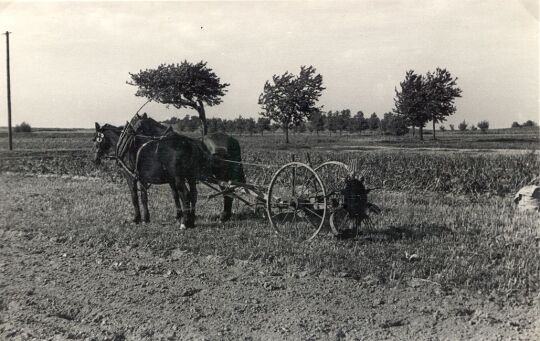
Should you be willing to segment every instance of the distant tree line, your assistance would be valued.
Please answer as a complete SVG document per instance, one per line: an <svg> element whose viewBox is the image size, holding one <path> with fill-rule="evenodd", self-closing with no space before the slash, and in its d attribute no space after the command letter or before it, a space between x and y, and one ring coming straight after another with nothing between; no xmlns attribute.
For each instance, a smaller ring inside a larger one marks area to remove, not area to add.
<svg viewBox="0 0 540 341"><path fill-rule="evenodd" d="M537 126L536 122L535 122L531 120L527 120L527 121L521 124L520 124L516 121L515 121L511 124L511 128L529 127L533 127Z"/></svg>
<svg viewBox="0 0 540 341"><path fill-rule="evenodd" d="M355 115L351 115L351 109L340 110L324 112L320 111L313 113L307 121L302 121L288 129L295 133L302 133L306 132L318 134L322 132L333 134L353 133L358 134L366 131L377 132L385 134L398 135L406 134L409 130L404 119L400 116L394 113L390 112L385 113L381 120L376 113L373 113L367 118L362 111L358 111ZM256 120L251 117L246 117L240 116L234 119L214 118L207 118L208 133L221 132L243 134L263 134L266 132L274 132L278 130L284 130L282 124L276 123L265 117L260 117ZM173 126L180 131L191 132L199 131L201 128L201 119L197 116L186 115L182 118L173 117L162 122Z"/></svg>

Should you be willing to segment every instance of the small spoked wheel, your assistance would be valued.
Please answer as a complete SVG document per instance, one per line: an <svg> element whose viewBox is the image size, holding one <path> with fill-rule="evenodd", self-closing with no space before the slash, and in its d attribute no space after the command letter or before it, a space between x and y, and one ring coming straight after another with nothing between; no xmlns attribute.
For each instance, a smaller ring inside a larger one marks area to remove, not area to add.
<svg viewBox="0 0 540 341"><path fill-rule="evenodd" d="M331 229L333 234L337 236L344 237L353 238L357 236L358 234L360 222L357 218L351 217L348 211L345 208L341 207L331 212L329 220Z"/></svg>
<svg viewBox="0 0 540 341"><path fill-rule="evenodd" d="M267 194L267 215L271 225L277 234L285 238L300 241L311 240L318 234L325 222L327 201L325 187L323 183L315 171L305 164L297 162L291 162L280 168L274 175L270 183Z"/></svg>
<svg viewBox="0 0 540 341"><path fill-rule="evenodd" d="M329 213L328 214L330 222L331 232L335 235L342 235L337 233L332 224L332 216L338 226L337 221L341 222L344 217L343 216L347 211L341 212L341 208L343 207L344 203L342 191L344 186L345 180L350 174L351 172L348 166L342 162L334 161L329 161L321 164L314 169L317 173L325 185Z"/></svg>

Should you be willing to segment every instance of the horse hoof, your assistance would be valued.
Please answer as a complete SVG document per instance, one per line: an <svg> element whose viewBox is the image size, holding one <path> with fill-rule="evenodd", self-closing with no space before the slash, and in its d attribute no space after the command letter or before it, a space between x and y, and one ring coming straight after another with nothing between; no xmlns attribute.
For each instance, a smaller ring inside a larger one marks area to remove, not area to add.
<svg viewBox="0 0 540 341"><path fill-rule="evenodd" d="M231 215L230 214L222 213L220 216L220 221L223 223L229 221L231 219Z"/></svg>

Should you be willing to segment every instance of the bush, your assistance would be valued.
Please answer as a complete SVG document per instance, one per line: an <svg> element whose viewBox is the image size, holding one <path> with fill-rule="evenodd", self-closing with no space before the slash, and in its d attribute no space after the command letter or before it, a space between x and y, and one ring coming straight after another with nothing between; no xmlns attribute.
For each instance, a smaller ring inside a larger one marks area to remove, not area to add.
<svg viewBox="0 0 540 341"><path fill-rule="evenodd" d="M472 131L476 131L478 128L474 125L472 125L471 128Z"/></svg>
<svg viewBox="0 0 540 341"><path fill-rule="evenodd" d="M450 124L449 126L451 131L454 131L455 129L455 128L454 124Z"/></svg>
<svg viewBox="0 0 540 341"><path fill-rule="evenodd" d="M32 132L32 128L31 128L30 124L27 123L23 121L20 125L16 125L14 129L15 132Z"/></svg>
<svg viewBox="0 0 540 341"><path fill-rule="evenodd" d="M459 123L458 128L460 131L464 131L466 130L468 125L467 124L465 120L463 122Z"/></svg>
<svg viewBox="0 0 540 341"><path fill-rule="evenodd" d="M440 127L439 125L439 129L442 133L443 132L446 130L445 126L441 125Z"/></svg>
<svg viewBox="0 0 540 341"><path fill-rule="evenodd" d="M514 121L511 126L511 128L518 128L522 126L518 123L518 122Z"/></svg>
<svg viewBox="0 0 540 341"><path fill-rule="evenodd" d="M488 130L489 126L489 122L485 120L478 122L477 126L479 127L482 132L486 132Z"/></svg>

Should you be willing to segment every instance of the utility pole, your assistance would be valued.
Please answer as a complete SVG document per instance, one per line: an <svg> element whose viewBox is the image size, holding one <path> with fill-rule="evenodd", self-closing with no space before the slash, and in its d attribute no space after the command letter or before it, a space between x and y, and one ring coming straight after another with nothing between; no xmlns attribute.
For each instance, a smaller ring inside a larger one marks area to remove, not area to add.
<svg viewBox="0 0 540 341"><path fill-rule="evenodd" d="M7 93L8 115L8 134L9 146L9 150L13 150L12 139L12 134L11 111L11 102L10 79L10 64L9 41L9 36L10 32L8 31L7 30L4 34L6 35L6 47L7 55L6 53L7 63Z"/></svg>

